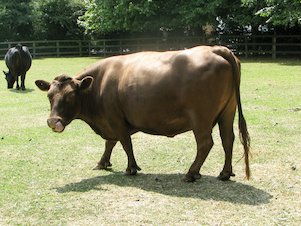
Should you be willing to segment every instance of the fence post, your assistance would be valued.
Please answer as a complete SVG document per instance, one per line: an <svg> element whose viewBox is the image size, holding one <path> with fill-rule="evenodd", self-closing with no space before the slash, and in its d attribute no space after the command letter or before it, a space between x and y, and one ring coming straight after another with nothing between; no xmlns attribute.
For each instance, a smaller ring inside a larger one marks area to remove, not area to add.
<svg viewBox="0 0 301 226"><path fill-rule="evenodd" d="M56 45L56 54L58 58L60 56L59 43L57 40Z"/></svg>
<svg viewBox="0 0 301 226"><path fill-rule="evenodd" d="M272 59L276 59L276 35L275 32L272 38Z"/></svg>
<svg viewBox="0 0 301 226"><path fill-rule="evenodd" d="M81 39L78 43L79 47L79 54L81 58L82 55L82 42Z"/></svg>
<svg viewBox="0 0 301 226"><path fill-rule="evenodd" d="M35 59L36 55L36 44L37 43L33 42L33 56Z"/></svg>
<svg viewBox="0 0 301 226"><path fill-rule="evenodd" d="M120 38L119 43L119 54L122 55L123 54L122 45L122 40Z"/></svg>
<svg viewBox="0 0 301 226"><path fill-rule="evenodd" d="M106 42L106 40L103 40L103 47L104 57L108 56L107 55Z"/></svg>

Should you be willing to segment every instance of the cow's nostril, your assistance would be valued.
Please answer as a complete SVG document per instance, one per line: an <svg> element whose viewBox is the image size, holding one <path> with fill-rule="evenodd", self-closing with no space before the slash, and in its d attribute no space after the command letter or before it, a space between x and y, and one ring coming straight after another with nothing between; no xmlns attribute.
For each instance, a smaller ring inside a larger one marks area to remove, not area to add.
<svg viewBox="0 0 301 226"><path fill-rule="evenodd" d="M49 118L48 120L47 118L47 122L48 126L52 129L55 128L55 125L58 120L53 118Z"/></svg>

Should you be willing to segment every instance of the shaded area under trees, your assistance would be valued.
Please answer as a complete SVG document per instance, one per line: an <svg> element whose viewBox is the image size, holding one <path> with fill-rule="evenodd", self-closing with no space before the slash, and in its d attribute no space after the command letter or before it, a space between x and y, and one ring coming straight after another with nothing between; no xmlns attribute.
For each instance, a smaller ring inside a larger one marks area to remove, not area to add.
<svg viewBox="0 0 301 226"><path fill-rule="evenodd" d="M204 35L205 31L217 32L219 34L265 34L277 32L277 34L301 34L301 0L179 0L83 0L0 0L0 41L36 40L73 39L81 39L113 38L157 36L189 36Z"/></svg>

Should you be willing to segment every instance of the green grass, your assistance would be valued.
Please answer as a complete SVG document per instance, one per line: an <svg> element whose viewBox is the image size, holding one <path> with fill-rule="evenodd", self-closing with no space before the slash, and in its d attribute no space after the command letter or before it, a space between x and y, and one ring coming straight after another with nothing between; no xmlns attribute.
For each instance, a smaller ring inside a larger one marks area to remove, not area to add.
<svg viewBox="0 0 301 226"><path fill-rule="evenodd" d="M301 225L301 141L300 137L301 127L301 62L297 60L278 60L274 62L255 60L242 60L242 80L241 91L244 111L252 141L252 157L251 161L252 179L248 181L244 179L244 164L241 158L243 152L242 147L236 139L234 150L234 171L237 175L231 182L221 182L215 178L222 169L224 158L217 128L213 129L215 144L201 171L203 178L195 183L185 183L181 181L197 153L192 132L179 135L172 139L138 133L133 136L133 144L137 161L142 170L137 177L128 177L123 174L126 167L126 155L118 143L112 155L113 171L92 171L104 150L104 141L91 130L88 125L78 120L70 124L62 134L53 133L47 126L46 122L49 112L49 105L46 95L34 86L35 79L51 80L62 72L73 75L88 65L96 61L96 58L46 58L35 59L26 79L27 92L7 90L5 79L0 79L0 225ZM6 70L2 60L1 69ZM237 135L237 122L234 129Z"/></svg>

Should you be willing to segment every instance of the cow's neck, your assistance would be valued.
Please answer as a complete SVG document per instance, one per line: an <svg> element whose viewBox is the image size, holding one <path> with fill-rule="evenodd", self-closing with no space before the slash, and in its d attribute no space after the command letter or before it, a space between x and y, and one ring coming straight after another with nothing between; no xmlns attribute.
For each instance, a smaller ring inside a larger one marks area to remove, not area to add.
<svg viewBox="0 0 301 226"><path fill-rule="evenodd" d="M81 95L81 107L80 112L78 116L78 118L83 120L88 123L94 121L96 116L100 114L99 113L98 111L100 110L101 106L99 106L99 101L96 101L96 100L95 96L90 93L92 92Z"/></svg>
<svg viewBox="0 0 301 226"><path fill-rule="evenodd" d="M99 89L101 85L102 77L103 73L99 69L98 67L92 67L92 69L83 72L83 73L76 76L76 79L81 80L87 76L92 76L94 79L93 84L90 90L86 93L82 93L80 97L81 104L81 108L77 118L82 120L86 122L97 134L101 135L104 139L108 139L113 140L116 138L112 129L108 123L104 115L104 108L102 102L102 98L100 95Z"/></svg>
<svg viewBox="0 0 301 226"><path fill-rule="evenodd" d="M78 116L78 119L80 119L84 121L92 128L95 133L99 135L105 139L115 139L115 136L112 134L106 121L102 116L102 110L103 108L101 104L101 100L100 99L95 97L95 95L90 94L86 94L81 97L81 110Z"/></svg>
<svg viewBox="0 0 301 226"><path fill-rule="evenodd" d="M100 111L101 110L100 101L97 95L97 87L96 83L99 83L100 76L99 75L94 69L92 71L91 69L83 72L74 77L79 81L81 80L88 76L92 76L94 79L93 84L89 91L80 94L80 98L81 106L80 112L78 116L78 118L83 120L88 123L92 121L94 121L95 115L98 115L98 111Z"/></svg>

